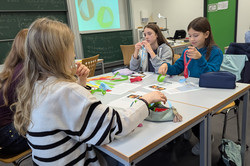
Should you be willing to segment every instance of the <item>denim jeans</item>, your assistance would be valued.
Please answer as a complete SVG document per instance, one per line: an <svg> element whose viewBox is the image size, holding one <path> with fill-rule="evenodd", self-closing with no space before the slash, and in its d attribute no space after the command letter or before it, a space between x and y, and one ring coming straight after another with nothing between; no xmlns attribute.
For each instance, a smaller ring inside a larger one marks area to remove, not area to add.
<svg viewBox="0 0 250 166"><path fill-rule="evenodd" d="M27 139L20 135L18 133L14 127L13 123L12 123L0 128L0 147L3 149L0 149L0 155L1 157L18 154L28 149L29 149L29 147L27 143Z"/></svg>

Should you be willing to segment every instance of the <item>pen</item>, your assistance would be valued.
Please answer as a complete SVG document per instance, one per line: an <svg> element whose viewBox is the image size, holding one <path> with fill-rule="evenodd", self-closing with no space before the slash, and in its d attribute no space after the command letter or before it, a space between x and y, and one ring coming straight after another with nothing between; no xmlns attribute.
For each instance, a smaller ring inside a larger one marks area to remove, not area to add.
<svg viewBox="0 0 250 166"><path fill-rule="evenodd" d="M131 108L133 104L137 102L137 100L134 100L131 104L130 106Z"/></svg>

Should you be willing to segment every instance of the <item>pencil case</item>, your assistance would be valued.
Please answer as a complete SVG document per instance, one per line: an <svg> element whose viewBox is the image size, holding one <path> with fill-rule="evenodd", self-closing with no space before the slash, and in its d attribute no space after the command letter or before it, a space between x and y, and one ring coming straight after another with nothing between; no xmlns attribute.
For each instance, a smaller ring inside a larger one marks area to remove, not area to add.
<svg viewBox="0 0 250 166"><path fill-rule="evenodd" d="M182 121L182 116L178 114L177 109L173 107L169 108L163 105L159 102L157 103L155 103L151 106L149 106L149 110L150 114L149 115L145 120L149 121L158 122L164 122L171 121L178 122Z"/></svg>
<svg viewBox="0 0 250 166"><path fill-rule="evenodd" d="M236 76L233 74L229 72L225 71L220 71L218 72L210 72L204 73L200 75L199 85L200 87L213 88L233 89L236 87Z"/></svg>

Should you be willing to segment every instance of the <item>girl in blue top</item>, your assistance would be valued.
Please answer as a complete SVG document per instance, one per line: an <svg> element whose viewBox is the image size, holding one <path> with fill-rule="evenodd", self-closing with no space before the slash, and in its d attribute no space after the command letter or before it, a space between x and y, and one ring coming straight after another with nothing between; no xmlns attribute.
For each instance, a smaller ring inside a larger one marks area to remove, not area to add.
<svg viewBox="0 0 250 166"><path fill-rule="evenodd" d="M178 59L174 65L170 65L169 63L163 63L159 69L159 74L163 74L176 75L181 74L183 71L186 78L189 76L199 78L202 73L219 71L223 58L223 54L221 50L216 45L213 38L210 25L208 21L205 17L199 17L190 22L187 29L188 30L189 40L192 46L189 47L183 51L182 56ZM192 128L194 135L199 139L199 133L200 129L198 124ZM200 150L199 149L199 141L192 149L192 153L195 155L199 155ZM184 62L184 56L186 59L186 62ZM186 65L186 70L184 69ZM186 53L186 57L185 56Z"/></svg>
<svg viewBox="0 0 250 166"><path fill-rule="evenodd" d="M188 74L190 77L194 77L199 78L202 73L209 72L219 71L223 58L223 54L220 48L217 47L214 41L210 25L208 21L205 17L199 17L195 19L188 25L187 31L188 29L189 40L192 46L190 46L186 49L183 52L181 57L176 61L174 65L172 65L168 63L163 63L158 70L159 74L163 74L176 75L181 74L184 70L185 67L184 62L184 54L186 51L186 65L188 70Z"/></svg>

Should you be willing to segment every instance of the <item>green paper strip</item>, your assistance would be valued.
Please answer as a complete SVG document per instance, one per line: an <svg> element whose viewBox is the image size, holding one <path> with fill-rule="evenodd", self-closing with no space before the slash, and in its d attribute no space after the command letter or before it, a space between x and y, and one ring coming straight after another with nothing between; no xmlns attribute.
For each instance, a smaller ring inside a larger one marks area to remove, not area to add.
<svg viewBox="0 0 250 166"><path fill-rule="evenodd" d="M163 75L161 74L160 73L157 79L158 82L163 82L166 76L166 75L161 76Z"/></svg>
<svg viewBox="0 0 250 166"><path fill-rule="evenodd" d="M98 88L99 89L91 90L91 94L92 94L96 92L102 92L103 95L107 94L106 93L106 91L102 89Z"/></svg>

